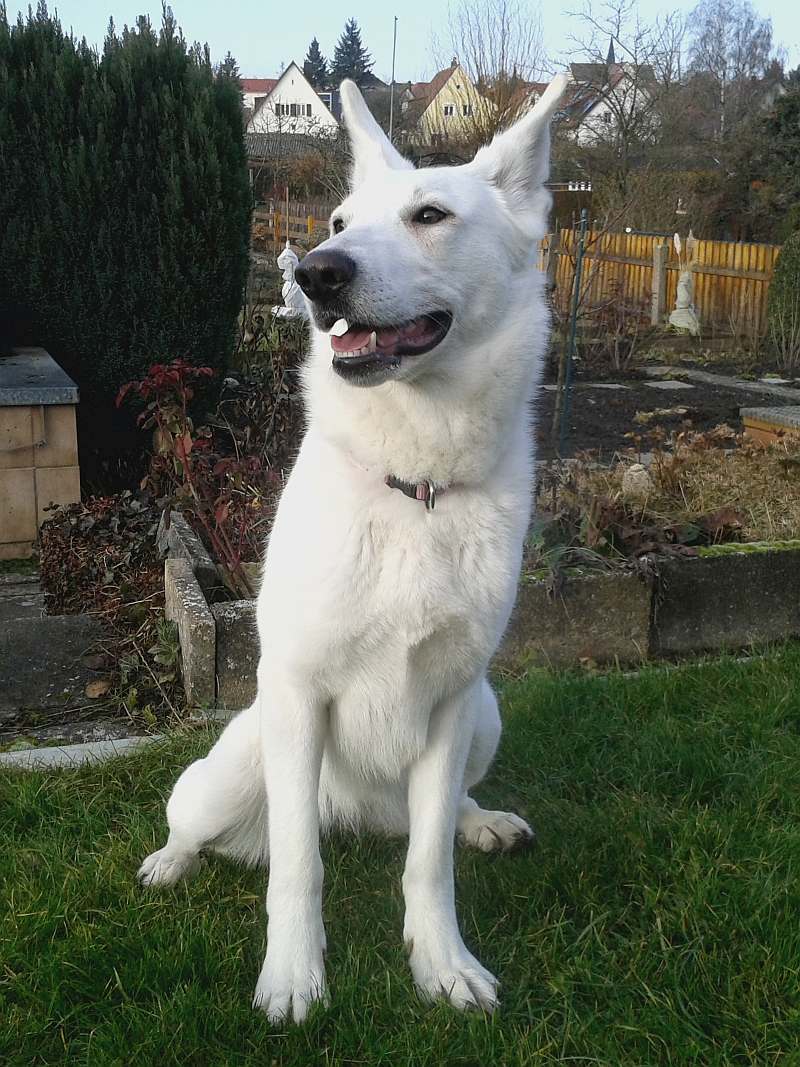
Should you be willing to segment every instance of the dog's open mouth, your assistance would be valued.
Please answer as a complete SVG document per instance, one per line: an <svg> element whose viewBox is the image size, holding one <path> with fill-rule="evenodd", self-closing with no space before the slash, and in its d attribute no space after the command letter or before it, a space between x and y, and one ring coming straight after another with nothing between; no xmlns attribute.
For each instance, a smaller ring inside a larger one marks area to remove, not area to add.
<svg viewBox="0 0 800 1067"><path fill-rule="evenodd" d="M422 315L401 325L383 326L356 324L351 325L341 318L334 326L330 336L331 345L334 353L333 364L335 370L343 377L363 380L378 372L398 367L403 357L424 354L440 344L448 332L452 323L452 315L444 310Z"/></svg>

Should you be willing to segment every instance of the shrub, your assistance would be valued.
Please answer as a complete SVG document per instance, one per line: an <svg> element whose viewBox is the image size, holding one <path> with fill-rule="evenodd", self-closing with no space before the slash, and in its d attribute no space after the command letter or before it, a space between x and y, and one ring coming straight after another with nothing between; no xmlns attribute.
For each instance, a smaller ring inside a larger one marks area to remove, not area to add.
<svg viewBox="0 0 800 1067"><path fill-rule="evenodd" d="M0 5L0 218L6 224L0 227L0 312L7 318L23 308L32 338L47 345L88 395L112 396L123 382L142 375L153 361L176 357L220 371L231 353L248 265L250 198L238 81L212 68L207 48L187 46L168 7L158 34L144 17L118 35L111 23L101 56L63 31L42 2L34 13L12 25Z"/></svg>
<svg viewBox="0 0 800 1067"><path fill-rule="evenodd" d="M768 324L770 338L775 347L779 366L785 371L793 371L800 363L800 230L787 239L778 257L768 295Z"/></svg>

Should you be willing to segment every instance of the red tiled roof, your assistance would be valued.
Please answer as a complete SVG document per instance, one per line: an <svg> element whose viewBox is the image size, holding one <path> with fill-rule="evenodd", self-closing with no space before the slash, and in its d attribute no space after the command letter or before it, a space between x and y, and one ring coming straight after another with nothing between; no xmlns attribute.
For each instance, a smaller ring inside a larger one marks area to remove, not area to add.
<svg viewBox="0 0 800 1067"><path fill-rule="evenodd" d="M414 99L424 99L428 101L432 100L444 86L454 72L456 68L452 66L448 67L438 72L430 82L419 82L412 85L410 90Z"/></svg>
<svg viewBox="0 0 800 1067"><path fill-rule="evenodd" d="M251 93L259 93L263 92L268 94L277 86L278 79L262 78L241 78L240 81L243 91Z"/></svg>

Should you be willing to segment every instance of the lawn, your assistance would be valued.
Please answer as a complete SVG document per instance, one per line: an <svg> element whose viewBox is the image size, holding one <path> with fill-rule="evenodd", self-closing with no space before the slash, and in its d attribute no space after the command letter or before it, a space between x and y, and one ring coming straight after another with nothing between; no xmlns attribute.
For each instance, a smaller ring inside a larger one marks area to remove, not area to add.
<svg viewBox="0 0 800 1067"><path fill-rule="evenodd" d="M491 1019L417 1003L401 948L403 842L341 837L324 843L331 1006L315 1012L305 1027L274 1028L248 1007L264 949L264 875L212 860L193 883L162 892L141 892L133 883L138 863L164 836L163 802L179 769L209 744L208 735L186 734L125 761L56 774L5 774L0 781L0 1061L5 1065L311 1065L346 1064L474 1067L558 1063L621 1065L799 1063L800 1025L800 645L744 662L728 659L631 676L533 675L501 685L507 732L493 775L480 792L484 801L520 810L538 828L540 844L529 854L491 858L459 851L457 865L459 909L466 941L501 979L502 1007Z"/></svg>

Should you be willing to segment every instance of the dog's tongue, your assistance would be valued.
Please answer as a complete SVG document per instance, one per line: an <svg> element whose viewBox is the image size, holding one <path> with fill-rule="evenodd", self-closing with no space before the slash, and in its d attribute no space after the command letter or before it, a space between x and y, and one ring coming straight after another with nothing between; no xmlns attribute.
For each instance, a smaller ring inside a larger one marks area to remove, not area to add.
<svg viewBox="0 0 800 1067"><path fill-rule="evenodd" d="M332 347L335 352L342 353L355 351L367 345L372 331L367 329L353 328L348 330L340 336L331 334L330 338Z"/></svg>
<svg viewBox="0 0 800 1067"><path fill-rule="evenodd" d="M428 327L424 317L419 318L400 328L387 327L376 330L376 344L378 348L388 349L399 342L401 338L413 340L425 334ZM338 353L346 353L356 351L368 345L372 331L366 328L354 327L338 336L332 333L330 337L333 350Z"/></svg>

